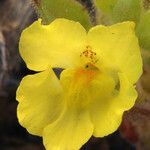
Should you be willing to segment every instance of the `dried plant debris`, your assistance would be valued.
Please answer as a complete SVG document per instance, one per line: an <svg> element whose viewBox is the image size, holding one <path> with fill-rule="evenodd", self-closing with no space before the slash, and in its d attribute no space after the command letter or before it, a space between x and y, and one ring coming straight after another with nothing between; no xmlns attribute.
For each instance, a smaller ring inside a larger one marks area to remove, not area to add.
<svg viewBox="0 0 150 150"><path fill-rule="evenodd" d="M138 150L149 150L150 148L150 142L149 144L150 136L150 103L150 99L148 99L141 103L138 103L129 111L125 113L124 118L122 124L120 128L120 130L124 138L125 138L131 143L135 144L137 149Z"/></svg>
<svg viewBox="0 0 150 150"><path fill-rule="evenodd" d="M19 126L17 122L16 113L16 107L17 103L15 100L15 92L18 85L23 75L21 75L25 72L21 70L25 68L21 59L18 50L18 43L20 35L20 34L24 28L33 22L36 18L36 16L31 5L30 4L28 0L1 0L0 3L0 136L1 134L0 139L1 142L0 149L4 150L5 148L10 147L7 149L14 149L10 146L15 145L15 141L10 140L16 137L19 142L19 138L18 135L22 134L24 135L25 133L23 129L19 128ZM17 149L21 150L21 147ZM13 148L16 149L18 148ZM34 148L37 149L39 148Z"/></svg>
<svg viewBox="0 0 150 150"><path fill-rule="evenodd" d="M0 23L0 67L1 70L0 75L0 83L1 83L0 87L4 86L6 85L1 85L9 82L5 81L4 80L14 80L9 78L11 78L13 73L19 71L19 65L21 60L18 51L18 43L20 34L23 29L32 22L34 16L35 16L32 8L28 0L8 0L6 1L0 1L0 14L1 18ZM3 78L3 84L2 81L2 77ZM11 77L10 76L11 73Z"/></svg>

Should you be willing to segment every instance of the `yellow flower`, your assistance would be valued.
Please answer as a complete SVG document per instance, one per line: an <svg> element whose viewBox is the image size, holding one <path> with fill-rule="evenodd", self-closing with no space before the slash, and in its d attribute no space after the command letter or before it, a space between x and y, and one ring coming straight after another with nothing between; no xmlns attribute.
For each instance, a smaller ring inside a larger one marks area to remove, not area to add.
<svg viewBox="0 0 150 150"><path fill-rule="evenodd" d="M93 135L96 137L102 137L112 133L119 127L122 118L123 112L131 108L134 104L137 97L137 93L134 85L142 73L142 64L140 52L137 39L134 32L134 22L125 22L113 25L108 27L100 25L94 27L87 33L85 30L79 23L65 19L57 19L49 25L42 25L40 19L22 32L19 46L21 55L26 63L28 68L40 72L36 74L24 77L17 91L17 99L19 103L17 113L20 124L28 130L32 134L44 137L43 138L44 144L47 150L77 150ZM64 68L60 76L59 80L51 68Z"/></svg>

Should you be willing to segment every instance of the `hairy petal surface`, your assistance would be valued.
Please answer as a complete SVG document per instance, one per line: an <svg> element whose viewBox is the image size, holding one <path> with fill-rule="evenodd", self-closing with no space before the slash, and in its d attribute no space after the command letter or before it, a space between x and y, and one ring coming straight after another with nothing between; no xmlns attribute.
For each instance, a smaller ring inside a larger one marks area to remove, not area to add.
<svg viewBox="0 0 150 150"><path fill-rule="evenodd" d="M38 73L34 75L29 75L23 78L17 91L17 95L16 97L19 103L17 110L17 114L18 118L20 124L24 127L32 134L41 136L44 127L55 120L57 119L60 114L63 106L62 97L62 89L57 78L54 73L51 69L48 69L48 70Z"/></svg>
<svg viewBox="0 0 150 150"><path fill-rule="evenodd" d="M89 31L88 36L88 40L89 44L97 54L99 57L98 63L106 67L108 67L114 70L122 72L126 74L129 81L134 84L138 79L140 76L142 72L142 63L139 45L138 46L138 41L135 35L134 29L134 25L135 26L133 22L122 22L124 23L119 23L108 27L100 25L94 27Z"/></svg>
<svg viewBox="0 0 150 150"><path fill-rule="evenodd" d="M85 45L86 36L86 32L84 28L77 22L72 21L65 19L57 19L50 24L48 25L42 25L41 23L41 19L37 20L39 21L36 21L29 27L24 30L21 36L19 45L20 53L22 57L26 63L28 68L32 70L39 71L47 69L49 66L53 67L66 68L74 65L78 63L75 58L79 56L82 50Z"/></svg>
<svg viewBox="0 0 150 150"><path fill-rule="evenodd" d="M82 68L78 68L74 69L67 69L63 71L60 77L60 81L63 87L65 94L67 98L66 100L68 105L75 105L79 108L88 108L88 105L92 105L93 101L98 97L98 98L103 99L110 98L114 89L115 85L115 82L113 78L109 75L105 73L103 73L98 70L90 70Z"/></svg>

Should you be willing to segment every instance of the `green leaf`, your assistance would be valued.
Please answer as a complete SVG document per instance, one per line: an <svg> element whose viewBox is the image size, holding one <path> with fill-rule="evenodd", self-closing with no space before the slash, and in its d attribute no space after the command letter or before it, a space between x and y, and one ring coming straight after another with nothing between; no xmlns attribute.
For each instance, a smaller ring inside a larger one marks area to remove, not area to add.
<svg viewBox="0 0 150 150"><path fill-rule="evenodd" d="M142 1L140 0L118 0L113 10L113 11L112 15L113 19L114 22L118 22L127 21L127 20L130 21L138 22L140 18L140 16L142 9Z"/></svg>
<svg viewBox="0 0 150 150"><path fill-rule="evenodd" d="M90 19L88 13L84 7L83 9L83 7L80 3L75 0L41 0L38 4L38 9L40 16L42 19L44 24L48 24L56 18L64 18L80 22L86 29L88 29L92 26L91 25Z"/></svg>
<svg viewBox="0 0 150 150"><path fill-rule="evenodd" d="M137 27L136 32L139 39L139 42L142 48L150 50L150 10L146 11L141 17L141 19Z"/></svg>
<svg viewBox="0 0 150 150"><path fill-rule="evenodd" d="M107 14L111 14L113 10L115 3L116 5L117 0L95 0L95 5L102 11Z"/></svg>

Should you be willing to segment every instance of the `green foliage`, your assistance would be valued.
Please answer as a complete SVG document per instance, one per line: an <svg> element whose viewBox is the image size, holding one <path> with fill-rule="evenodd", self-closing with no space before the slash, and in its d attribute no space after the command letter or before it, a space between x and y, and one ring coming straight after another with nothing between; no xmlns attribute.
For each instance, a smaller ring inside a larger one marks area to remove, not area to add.
<svg viewBox="0 0 150 150"><path fill-rule="evenodd" d="M39 4L38 5L38 9L40 16L42 19L44 24L48 24L56 18L64 18L80 22L84 27L88 29L91 26L90 19L87 12L80 3L74 0L41 0Z"/></svg>
<svg viewBox="0 0 150 150"><path fill-rule="evenodd" d="M116 22L120 22L129 20L130 21L138 22L139 20L142 9L142 4L141 0L118 0L115 6L114 7L112 14L113 21Z"/></svg>
<svg viewBox="0 0 150 150"><path fill-rule="evenodd" d="M95 0L95 4L99 9L100 7L100 11L101 9L104 13L108 14L111 14L113 10L115 3L116 5L117 0Z"/></svg>
<svg viewBox="0 0 150 150"><path fill-rule="evenodd" d="M139 23L137 27L137 36L138 36L141 47L145 49L149 49L150 51L150 10L147 11L143 14Z"/></svg>

